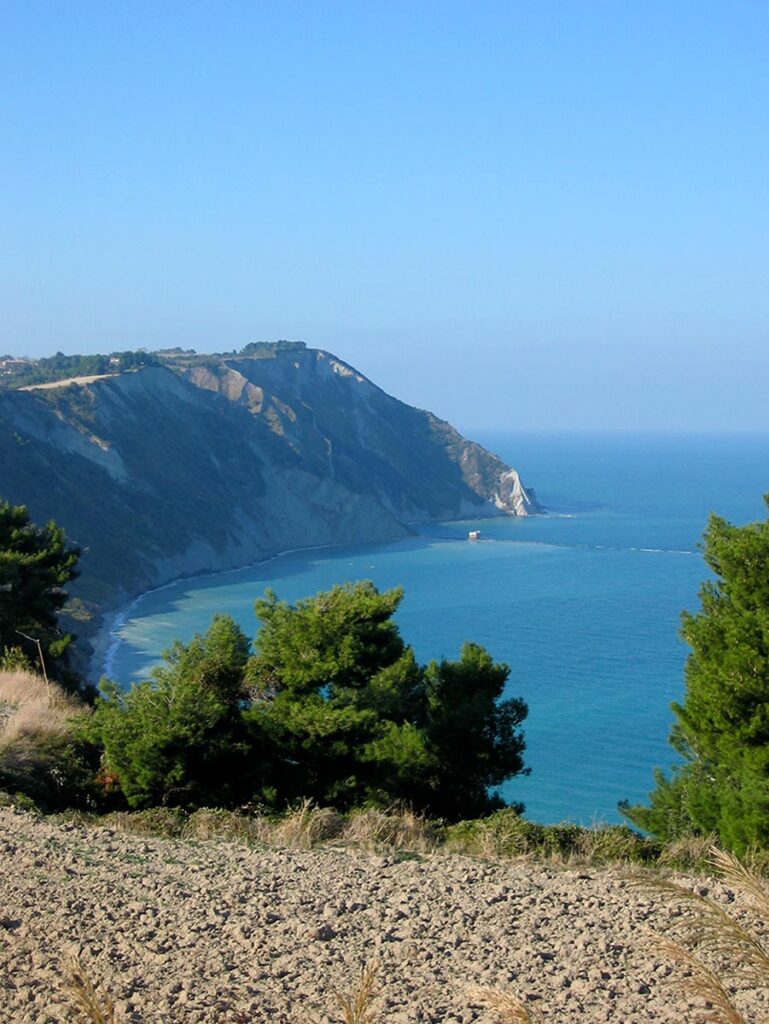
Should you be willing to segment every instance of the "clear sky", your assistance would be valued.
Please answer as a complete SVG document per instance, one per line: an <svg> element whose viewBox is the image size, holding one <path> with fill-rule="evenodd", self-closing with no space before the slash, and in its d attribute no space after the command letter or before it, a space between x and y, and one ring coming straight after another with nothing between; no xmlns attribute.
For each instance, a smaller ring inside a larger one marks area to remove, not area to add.
<svg viewBox="0 0 769 1024"><path fill-rule="evenodd" d="M0 16L0 352L29 355L182 345L204 351L238 348L250 341L289 338L332 350L402 399L432 409L463 428L769 430L769 11L766 0L432 0L247 0L108 0L1 0Z"/></svg>

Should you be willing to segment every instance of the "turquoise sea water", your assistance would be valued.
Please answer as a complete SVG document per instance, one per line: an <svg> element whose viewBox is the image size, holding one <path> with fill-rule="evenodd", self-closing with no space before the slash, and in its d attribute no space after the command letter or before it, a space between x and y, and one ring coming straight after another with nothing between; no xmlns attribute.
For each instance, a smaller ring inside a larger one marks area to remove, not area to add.
<svg viewBox="0 0 769 1024"><path fill-rule="evenodd" d="M381 588L404 585L406 595L397 617L404 637L413 645L419 660L456 656L464 639L479 641L510 667L509 694L526 698L530 711L525 727L530 777L511 780L502 792L525 802L528 816L538 821L618 821L617 800L642 800L652 785L652 767L670 765L673 755L666 743L671 719L669 702L682 696L685 648L676 635L682 608L696 609L698 587L707 570L696 547L711 509L739 523L765 516L761 495L769 488L769 437L499 435L477 436L479 440L517 468L548 510L548 516L430 525L413 538L396 544L290 553L256 567L177 583L140 598L117 627L107 673L124 684L144 676L174 638L185 640L206 628L213 612L227 612L254 633L253 601L268 585L290 602L346 580L371 579ZM482 530L480 542L467 542L469 528Z"/></svg>

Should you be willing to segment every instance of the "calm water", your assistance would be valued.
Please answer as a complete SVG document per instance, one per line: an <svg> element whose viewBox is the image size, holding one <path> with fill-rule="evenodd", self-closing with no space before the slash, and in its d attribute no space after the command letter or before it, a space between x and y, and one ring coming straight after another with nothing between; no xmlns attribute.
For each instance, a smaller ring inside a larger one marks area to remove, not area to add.
<svg viewBox="0 0 769 1024"><path fill-rule="evenodd" d="M380 589L402 584L407 592L397 618L403 634L421 660L456 656L464 639L479 641L510 668L509 694L526 698L530 711L525 727L530 777L512 780L502 792L526 803L528 817L542 821L618 821L617 800L642 800L651 787L653 766L671 764L669 702L682 696L685 648L676 635L682 608L697 608L697 589L707 570L696 547L711 509L739 523L764 517L763 492L769 489L769 437L643 437L486 434L477 438L520 470L525 483L535 487L550 515L520 520L500 519L426 526L418 537L397 544L292 553L257 567L176 584L146 595L129 610L117 633L107 673L124 684L144 676L166 646L205 629L214 611L228 612L251 634L255 629L252 603L267 585L291 602L342 581L370 578ZM482 529L482 541L470 544L465 538L470 527Z"/></svg>

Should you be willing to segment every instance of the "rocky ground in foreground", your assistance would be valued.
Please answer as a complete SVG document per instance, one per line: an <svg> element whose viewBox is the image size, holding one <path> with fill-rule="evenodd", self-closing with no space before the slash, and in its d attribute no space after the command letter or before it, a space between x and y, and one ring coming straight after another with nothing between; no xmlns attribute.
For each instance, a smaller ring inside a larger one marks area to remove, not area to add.
<svg viewBox="0 0 769 1024"><path fill-rule="evenodd" d="M683 972L656 949L650 932L680 912L657 896L649 897L615 869L566 868L525 861L490 863L445 854L412 859L347 849L257 850L245 845L136 837L106 828L60 824L8 809L0 811L0 1020L29 1024L69 1022L79 1019L63 986L73 954L114 999L120 1024L233 1024L343 1021L336 993L354 990L364 964L377 963L379 994L372 1019L383 1024L492 1022L500 1018L476 993L478 986L512 991L551 1022L687 1022L707 1019L702 1003L687 1001L671 983ZM691 881L719 903L734 906L735 896L723 882ZM737 998L753 1018L768 1012L763 993L747 992Z"/></svg>

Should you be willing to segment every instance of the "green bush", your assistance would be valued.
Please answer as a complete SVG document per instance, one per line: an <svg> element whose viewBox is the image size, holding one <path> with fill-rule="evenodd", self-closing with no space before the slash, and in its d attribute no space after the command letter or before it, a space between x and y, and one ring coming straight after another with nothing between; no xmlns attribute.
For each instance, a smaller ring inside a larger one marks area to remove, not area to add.
<svg viewBox="0 0 769 1024"><path fill-rule="evenodd" d="M513 808L506 808L480 819L463 821L445 828L442 837L446 848L471 855L493 858L511 858L527 855L565 860L585 861L596 864L623 861L652 862L659 856L660 846L623 825L611 825L588 828L569 823L544 825L523 819Z"/></svg>
<svg viewBox="0 0 769 1024"><path fill-rule="evenodd" d="M177 644L165 654L165 665L155 670L152 679L123 692L115 683L104 683L91 723L91 736L103 745L105 774L115 776L129 805L135 808L165 805L193 808L205 805L231 805L252 794L254 783L252 775L257 759L249 742L240 707L244 698L243 675L250 647L245 636L228 616L216 616L205 636L197 636L187 645Z"/></svg>
<svg viewBox="0 0 769 1024"><path fill-rule="evenodd" d="M95 779L99 759L98 750L86 741L70 736L26 736L18 738L0 750L0 789L12 794L23 795L45 812L59 811L68 808L96 809L99 805L100 795Z"/></svg>

